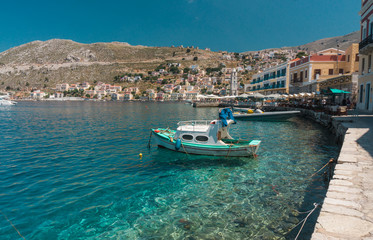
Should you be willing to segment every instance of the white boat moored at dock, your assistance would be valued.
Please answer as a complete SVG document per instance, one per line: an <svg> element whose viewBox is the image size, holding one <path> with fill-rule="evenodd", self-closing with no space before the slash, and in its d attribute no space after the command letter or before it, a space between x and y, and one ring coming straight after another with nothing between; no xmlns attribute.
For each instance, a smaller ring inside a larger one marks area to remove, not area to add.
<svg viewBox="0 0 373 240"><path fill-rule="evenodd" d="M191 154L205 155L230 157L247 156L255 156L259 148L261 141L259 140L249 140L233 139L229 133L229 126L233 123L235 123L233 116L232 119L224 119L208 121L206 120L199 120L183 121L178 123L178 128L175 130L166 129L162 128L152 129L152 133L154 134L158 146L166 148L175 151Z"/></svg>

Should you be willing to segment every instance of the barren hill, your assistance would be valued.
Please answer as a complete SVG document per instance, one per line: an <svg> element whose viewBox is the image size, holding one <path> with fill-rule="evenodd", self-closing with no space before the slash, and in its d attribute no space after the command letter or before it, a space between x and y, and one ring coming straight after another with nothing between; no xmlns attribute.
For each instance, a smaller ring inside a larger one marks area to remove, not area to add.
<svg viewBox="0 0 373 240"><path fill-rule="evenodd" d="M360 31L356 31L346 35L342 36L321 39L310 43L293 47L289 47L275 48L260 50L260 51L279 50L300 50L309 52L312 51L316 52L324 49L333 48L337 48L338 44L340 49L344 50L353 43L358 43L360 40ZM248 51L244 53L248 53L259 52L259 51Z"/></svg>
<svg viewBox="0 0 373 240"><path fill-rule="evenodd" d="M46 41L34 41L8 50L4 52L0 53L0 88L10 87L23 89L26 84L31 87L41 87L41 86L54 87L58 83L73 83L87 81L89 82L100 81L112 82L116 75L128 72L144 72L153 70L160 64L170 62L176 62L181 63L184 67L192 64L196 64L208 66L214 66L218 64L220 54L214 52L197 49L192 49L188 50L180 47L156 47L132 46L127 43L114 42L110 43L102 43L84 44L75 42L70 40L53 39ZM198 61L193 61L194 57L198 57Z"/></svg>

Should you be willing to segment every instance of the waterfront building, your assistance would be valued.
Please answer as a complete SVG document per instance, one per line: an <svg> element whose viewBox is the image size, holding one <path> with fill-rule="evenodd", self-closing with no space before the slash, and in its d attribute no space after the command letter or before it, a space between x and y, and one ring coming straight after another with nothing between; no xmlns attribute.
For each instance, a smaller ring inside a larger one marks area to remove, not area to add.
<svg viewBox="0 0 373 240"><path fill-rule="evenodd" d="M107 93L106 90L97 90L96 92L98 99L101 99L105 97Z"/></svg>
<svg viewBox="0 0 373 240"><path fill-rule="evenodd" d="M164 95L166 95L162 92L158 92L156 95L156 100L159 101L164 101Z"/></svg>
<svg viewBox="0 0 373 240"><path fill-rule="evenodd" d="M150 92L148 93L149 97L149 101L155 101L156 99L157 94L153 91L154 92Z"/></svg>
<svg viewBox="0 0 373 240"><path fill-rule="evenodd" d="M171 97L170 100L173 101L177 101L178 99L178 95L180 94L176 92L172 92L174 93L171 93Z"/></svg>
<svg viewBox="0 0 373 240"><path fill-rule="evenodd" d="M92 98L95 94L96 96L96 90L85 90L85 94L89 94Z"/></svg>
<svg viewBox="0 0 373 240"><path fill-rule="evenodd" d="M361 29L361 41L359 45L360 67L359 72L358 87L358 91L357 108L361 110L373 111L373 79L372 66L373 44L373 0L362 0L361 4L361 9L359 13L361 17L360 25Z"/></svg>
<svg viewBox="0 0 373 240"><path fill-rule="evenodd" d="M230 86L230 95L235 96L239 95L238 94L238 81L237 72L235 68L234 68L231 73Z"/></svg>
<svg viewBox="0 0 373 240"><path fill-rule="evenodd" d="M289 93L289 66L291 62L286 62L267 69L262 72L255 74L249 84L245 84L244 89L245 92L259 92L265 95L276 93Z"/></svg>
<svg viewBox="0 0 373 240"><path fill-rule="evenodd" d="M54 93L54 98L63 98L64 97L63 93L59 92L55 92L57 93Z"/></svg>
<svg viewBox="0 0 373 240"><path fill-rule="evenodd" d="M308 92L308 93L320 91L320 82L343 75L350 75L358 71L359 64L358 49L358 44L353 44L348 47L346 51L338 50L340 49L331 48L320 51L313 55L307 56L300 59L294 59L290 64L290 82L291 86L289 92L294 93Z"/></svg>
<svg viewBox="0 0 373 240"><path fill-rule="evenodd" d="M124 94L114 93L111 94L111 99L114 100L118 101L123 100L124 100Z"/></svg>
<svg viewBox="0 0 373 240"><path fill-rule="evenodd" d="M84 82L81 84L81 88L85 90L89 88L91 86L88 82Z"/></svg>
<svg viewBox="0 0 373 240"><path fill-rule="evenodd" d="M46 95L46 93L42 91L38 90L34 90L36 91L31 92L30 96L32 99L36 99L39 100L45 97Z"/></svg>
<svg viewBox="0 0 373 240"><path fill-rule="evenodd" d="M191 100L195 100L197 99L197 95L200 93L197 91L187 91L185 95L186 95L186 99Z"/></svg>
<svg viewBox="0 0 373 240"><path fill-rule="evenodd" d="M130 93L125 93L124 95L124 99L122 100L126 101L131 100L133 99L133 95Z"/></svg>

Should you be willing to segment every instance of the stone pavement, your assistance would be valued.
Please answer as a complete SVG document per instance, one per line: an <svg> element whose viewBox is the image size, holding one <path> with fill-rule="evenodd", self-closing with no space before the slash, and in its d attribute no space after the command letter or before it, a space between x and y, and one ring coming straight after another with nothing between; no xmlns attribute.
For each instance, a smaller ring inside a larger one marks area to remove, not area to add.
<svg viewBox="0 0 373 240"><path fill-rule="evenodd" d="M344 140L335 170L333 178L330 182L329 188L316 224L312 238L313 240L356 239L369 239L373 240L373 115L359 115L357 116L337 117L333 120L341 122L343 126L348 128Z"/></svg>

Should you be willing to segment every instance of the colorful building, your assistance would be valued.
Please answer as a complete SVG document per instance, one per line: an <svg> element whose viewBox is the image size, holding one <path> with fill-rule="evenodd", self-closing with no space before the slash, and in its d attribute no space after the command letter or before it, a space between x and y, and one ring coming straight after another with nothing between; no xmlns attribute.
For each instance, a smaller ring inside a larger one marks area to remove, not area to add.
<svg viewBox="0 0 373 240"><path fill-rule="evenodd" d="M317 52L318 53L299 59L300 58L293 60L290 64L290 93L311 92L320 92L320 82L343 75L350 75L358 71L359 65L358 48L358 44L352 44L346 51L338 50L340 49L331 48Z"/></svg>
<svg viewBox="0 0 373 240"><path fill-rule="evenodd" d="M361 17L361 41L359 45L360 66L358 84L358 91L357 108L361 110L373 111L372 93L373 83L372 63L373 47L373 0L362 0L362 5L359 14Z"/></svg>
<svg viewBox="0 0 373 240"><path fill-rule="evenodd" d="M289 93L289 62L286 62L265 70L257 74L253 75L253 78L249 84L245 84L245 92L259 92L265 95L276 93Z"/></svg>

